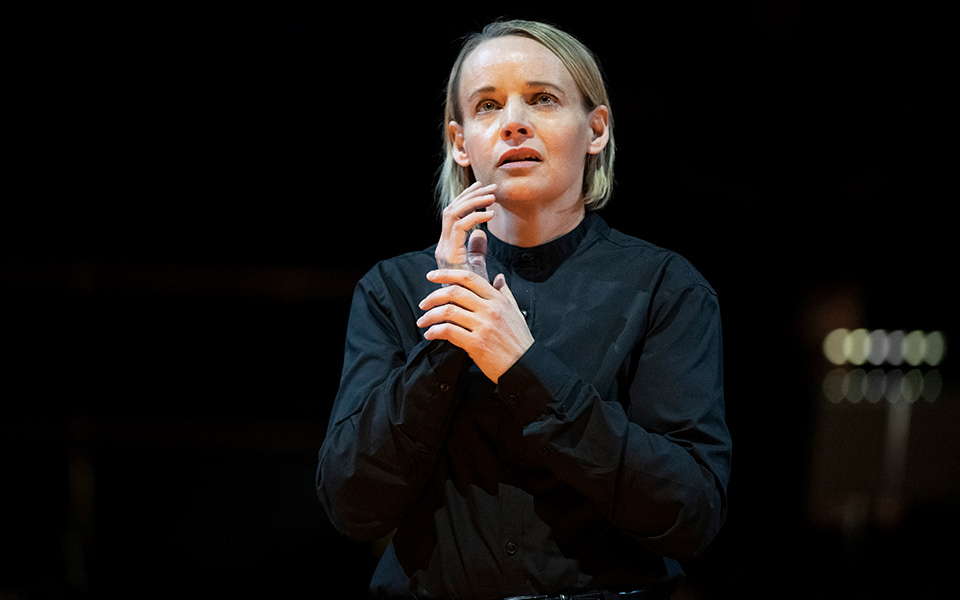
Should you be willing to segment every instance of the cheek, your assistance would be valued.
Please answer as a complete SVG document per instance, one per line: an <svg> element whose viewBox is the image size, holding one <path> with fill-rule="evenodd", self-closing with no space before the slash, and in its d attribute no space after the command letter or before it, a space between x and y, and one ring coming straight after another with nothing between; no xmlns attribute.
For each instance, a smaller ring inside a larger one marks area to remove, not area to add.
<svg viewBox="0 0 960 600"><path fill-rule="evenodd" d="M471 127L464 132L464 145L473 163L478 161L482 162L489 159L490 150L488 141L492 139L490 135L495 135L495 128Z"/></svg>
<svg viewBox="0 0 960 600"><path fill-rule="evenodd" d="M582 131L579 127L571 126L553 139L554 155L561 158L561 160L567 168L577 165L585 160L589 141Z"/></svg>

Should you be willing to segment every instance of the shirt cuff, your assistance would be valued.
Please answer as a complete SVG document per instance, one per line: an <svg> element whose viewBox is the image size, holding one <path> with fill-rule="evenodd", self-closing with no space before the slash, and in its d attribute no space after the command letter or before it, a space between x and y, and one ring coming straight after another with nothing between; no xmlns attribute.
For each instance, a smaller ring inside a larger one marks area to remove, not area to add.
<svg viewBox="0 0 960 600"><path fill-rule="evenodd" d="M565 420L573 407L566 405L567 392L573 385L576 380L576 375L548 348L542 343L535 341L519 359L499 378L496 391L498 395L507 407L514 412L524 425L551 415L561 420Z"/></svg>

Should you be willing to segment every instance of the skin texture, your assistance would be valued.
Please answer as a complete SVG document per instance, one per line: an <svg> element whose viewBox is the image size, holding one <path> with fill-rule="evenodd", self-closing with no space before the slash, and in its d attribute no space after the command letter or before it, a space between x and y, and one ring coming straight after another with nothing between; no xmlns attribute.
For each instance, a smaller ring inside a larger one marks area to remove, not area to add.
<svg viewBox="0 0 960 600"><path fill-rule="evenodd" d="M419 307L427 312L417 322L427 339L444 339L465 350L484 374L495 384L535 341L502 273L489 283L485 265L486 243L484 231L475 229L467 240L467 231L485 221L492 234L510 244L527 247L543 244L572 230L585 218L584 201L581 193L586 155L600 153L607 143L608 108L601 105L588 112L572 76L554 54L533 39L507 35L482 43L466 58L461 75L459 95L464 122L447 124L455 161L465 168L472 168L476 182L457 197L443 212L441 234L436 253L439 270L428 273L426 278L443 286L425 297ZM497 164L504 152L517 148L533 148L543 160L528 168L506 169ZM533 84L529 82L546 82L553 85ZM493 88L476 94L482 88Z"/></svg>

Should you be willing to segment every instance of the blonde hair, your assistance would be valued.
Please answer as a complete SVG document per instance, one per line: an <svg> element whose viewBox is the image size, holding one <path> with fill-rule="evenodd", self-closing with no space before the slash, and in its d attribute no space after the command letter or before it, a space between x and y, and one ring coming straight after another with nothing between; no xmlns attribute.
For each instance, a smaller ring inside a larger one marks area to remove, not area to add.
<svg viewBox="0 0 960 600"><path fill-rule="evenodd" d="M582 189L586 210L598 210L606 204L613 192L613 172L615 149L613 130L613 114L601 71L592 52L573 36L547 23L523 20L493 21L484 27L482 31L465 36L462 48L451 69L447 85L442 131L445 157L438 173L436 188L438 207L440 212L475 181L472 169L462 167L453 160L453 145L447 132L447 124L451 121L463 123L458 93L461 71L466 57L483 42L503 36L514 35L530 38L540 43L556 55L572 76L583 99L584 107L587 112L600 105L605 105L609 108L608 127L609 141L599 154L587 155Z"/></svg>

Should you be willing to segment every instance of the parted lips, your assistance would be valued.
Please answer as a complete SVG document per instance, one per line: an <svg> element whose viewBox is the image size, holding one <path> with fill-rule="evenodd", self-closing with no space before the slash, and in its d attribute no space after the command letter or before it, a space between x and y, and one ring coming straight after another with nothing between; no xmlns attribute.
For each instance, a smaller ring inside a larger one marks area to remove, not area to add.
<svg viewBox="0 0 960 600"><path fill-rule="evenodd" d="M500 156L497 166L500 166L506 163L527 160L543 161L541 155L535 149L524 147L522 148L515 148L507 151Z"/></svg>

